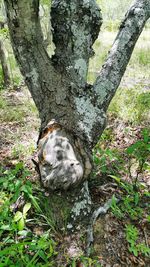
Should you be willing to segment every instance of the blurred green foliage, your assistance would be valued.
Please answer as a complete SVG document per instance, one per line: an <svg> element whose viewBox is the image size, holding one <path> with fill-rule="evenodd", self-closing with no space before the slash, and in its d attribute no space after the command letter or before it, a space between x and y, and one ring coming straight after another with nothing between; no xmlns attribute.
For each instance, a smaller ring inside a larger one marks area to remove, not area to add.
<svg viewBox="0 0 150 267"><path fill-rule="evenodd" d="M55 250L55 243L50 235L50 231L46 231L39 236L30 229L30 225L34 226L38 216L44 214L39 205L37 197L34 196L32 183L27 179L30 174L27 168L26 169L21 161L14 167L16 168L8 169L1 168L0 173L0 186L1 190L0 199L0 236L1 240L0 247L0 266L5 267L10 266L14 267L18 266L31 266L29 267L38 266L55 266L54 256L58 253ZM42 220L38 219L38 226ZM24 210L21 212L22 208Z"/></svg>

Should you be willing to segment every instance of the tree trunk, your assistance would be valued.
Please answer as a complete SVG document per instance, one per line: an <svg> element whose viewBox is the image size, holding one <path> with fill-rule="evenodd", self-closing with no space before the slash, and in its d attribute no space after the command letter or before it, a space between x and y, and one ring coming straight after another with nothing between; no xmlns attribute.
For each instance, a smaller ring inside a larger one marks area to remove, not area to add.
<svg viewBox="0 0 150 267"><path fill-rule="evenodd" d="M41 120L41 132L38 145L39 155L39 166L42 183L51 190L51 194L54 208L58 204L57 211L63 209L67 209L67 228L73 230L83 226L85 228L91 212L91 201L88 189L87 181L92 169L92 149L105 127L106 119L106 111L111 100L114 95L126 68L135 44L146 22L150 15L150 0L137 0L132 6L126 14L125 18L121 25L117 36L111 50L105 63L102 67L100 74L93 86L87 83L87 75L89 59L93 54L92 46L98 35L102 22L102 18L100 10L95 0L86 1L82 0L77 1L71 0L52 0L51 14L53 31L53 38L56 48L54 57L50 58L45 48L38 14L39 10L39 0L5 0L10 33L13 49L23 75L36 105L38 109ZM62 208L62 202L66 204Z"/></svg>
<svg viewBox="0 0 150 267"><path fill-rule="evenodd" d="M9 86L11 83L11 78L9 66L7 58L6 51L4 46L3 41L4 40L0 39L0 58L2 69L4 84L5 87ZM3 29L4 27L4 23L0 22L0 29Z"/></svg>

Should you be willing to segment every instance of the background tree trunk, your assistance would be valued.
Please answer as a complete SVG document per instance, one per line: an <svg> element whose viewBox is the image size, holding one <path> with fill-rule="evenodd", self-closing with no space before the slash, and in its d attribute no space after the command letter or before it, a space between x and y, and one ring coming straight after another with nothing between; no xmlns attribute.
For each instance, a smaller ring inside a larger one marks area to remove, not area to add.
<svg viewBox="0 0 150 267"><path fill-rule="evenodd" d="M67 227L71 229L80 224L85 226L91 212L91 201L88 190L87 179L91 173L92 153L92 149L105 127L106 119L106 111L123 75L133 50L135 44L146 22L150 15L150 0L138 0L134 3L126 14L125 18L120 27L118 34L106 61L102 68L99 76L93 86L87 83L87 75L89 60L93 53L92 46L98 35L102 21L102 17L99 8L94 0L85 1L63 0L53 0L51 11L52 25L54 30L53 35L53 39L56 47L55 54L52 58L49 57L44 45L42 33L39 18L39 0L5 0L9 27L12 44L16 58L19 64L22 73L38 109L41 120L41 132L53 118L62 128L58 135L62 138L66 137L83 169L83 174L78 183L78 185L71 183L68 191L64 192L64 183L60 181L61 196L53 192L52 197L53 205L58 204L61 208L60 201L55 201L56 198L61 198L68 208L68 215ZM41 164L40 168L47 173L53 172L55 167L48 160Z"/></svg>
<svg viewBox="0 0 150 267"><path fill-rule="evenodd" d="M3 41L4 40L0 39L0 58L2 69L3 76L4 82L4 86L6 87L10 85L11 83L11 79L10 70L8 62L6 53L7 53L3 43ZM0 29L4 29L4 23L2 22L0 22Z"/></svg>

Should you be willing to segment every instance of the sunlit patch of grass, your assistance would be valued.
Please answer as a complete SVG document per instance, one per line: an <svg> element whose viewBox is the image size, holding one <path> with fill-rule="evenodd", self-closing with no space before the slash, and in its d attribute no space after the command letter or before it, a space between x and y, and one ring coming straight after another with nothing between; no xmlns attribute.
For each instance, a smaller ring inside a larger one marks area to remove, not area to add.
<svg viewBox="0 0 150 267"><path fill-rule="evenodd" d="M7 104L6 100L2 97L0 99L0 109L4 109L7 105Z"/></svg>
<svg viewBox="0 0 150 267"><path fill-rule="evenodd" d="M142 92L143 88L143 86L139 85L141 86L136 86L133 88L119 88L109 107L109 112L113 114L114 116L130 122L133 123L139 123L143 121L148 122L150 118L150 92Z"/></svg>
<svg viewBox="0 0 150 267"><path fill-rule="evenodd" d="M27 110L29 114L34 114L34 116L38 116L38 111L32 99L24 101L24 105L25 105Z"/></svg>
<svg viewBox="0 0 150 267"><path fill-rule="evenodd" d="M26 99L26 97L25 95L23 99L14 98L9 98L7 94L8 93L10 92L2 91L0 93L0 121L3 122L17 122L24 123L28 115L37 116L38 113L36 108L35 105L31 99ZM19 101L18 103L16 102ZM25 93L24 91L23 93Z"/></svg>
<svg viewBox="0 0 150 267"><path fill-rule="evenodd" d="M140 78L145 77L143 78L148 78L149 74L147 70L148 67L150 67L150 42L149 38L150 34L150 30L148 29L144 29L138 41L137 42L127 68L125 75L127 74L127 76L132 77ZM103 65L110 49L116 36L117 32L110 32L105 30L101 31L98 38L93 46L94 52L95 50L95 54L91 59L89 65L88 81L92 84L98 75L102 65Z"/></svg>
<svg viewBox="0 0 150 267"><path fill-rule="evenodd" d="M1 114L0 120L4 122L4 121L7 122L13 122L11 121L20 122L24 122L24 119L26 115L26 112L24 110L20 110L17 108L11 108L11 113L8 109L8 106L6 106L5 109L4 108Z"/></svg>
<svg viewBox="0 0 150 267"><path fill-rule="evenodd" d="M141 65L145 66L150 65L150 47L145 47L141 48L136 48L131 58L130 65L135 65L136 68L136 65L140 65L140 67L142 67Z"/></svg>
<svg viewBox="0 0 150 267"><path fill-rule="evenodd" d="M150 67L150 43L149 38L150 32L149 27L148 29L144 29L136 45L131 58L128 65L122 82L119 88L110 105L108 112L110 112L117 117L127 121L137 123L143 120L148 122L150 115L149 106L150 108L149 97L149 78L150 78L148 70ZM110 32L102 31L99 36L93 47L95 51L95 56L91 60L89 65L88 82L93 83L98 75L103 64L111 47L116 35L116 32Z"/></svg>
<svg viewBox="0 0 150 267"><path fill-rule="evenodd" d="M17 141L12 149L12 153L11 153L13 158L18 159L23 159L21 158L26 157L32 155L35 150L35 145L34 140L33 142L30 142L30 144L17 143Z"/></svg>
<svg viewBox="0 0 150 267"><path fill-rule="evenodd" d="M121 21L116 19L116 20L113 21L112 19L105 21L105 28L104 29L109 32L114 32L118 30L121 23Z"/></svg>

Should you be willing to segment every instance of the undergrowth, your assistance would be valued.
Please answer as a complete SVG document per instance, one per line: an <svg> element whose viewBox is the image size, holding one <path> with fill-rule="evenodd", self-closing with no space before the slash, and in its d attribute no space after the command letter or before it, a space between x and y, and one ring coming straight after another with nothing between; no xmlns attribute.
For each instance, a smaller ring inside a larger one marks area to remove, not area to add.
<svg viewBox="0 0 150 267"><path fill-rule="evenodd" d="M115 148L111 149L107 147L107 143L105 140L113 142L113 133L109 130L105 130L101 138L101 142L95 148L93 158L96 165L101 174L106 176L112 179L117 185L117 189L115 194L113 195L111 209L115 217L124 224L124 230L125 236L127 243L129 252L134 254L135 257L142 255L145 257L150 257L150 249L149 244L147 238L146 231L150 222L149 209L150 211L150 194L147 187L144 182L140 181L143 176L144 178L145 172L148 176L150 173L150 133L149 129L143 129L141 133L140 139L138 139L130 145L125 149L121 151ZM144 239L141 238L142 233L144 230ZM105 142L105 148L103 147Z"/></svg>
<svg viewBox="0 0 150 267"><path fill-rule="evenodd" d="M41 191L40 188L33 184L29 179L31 174L28 169L24 166L23 162L19 162L12 168L0 168L0 189L1 187L0 201L0 267L9 267L7 266L16 267L44 267L57 266L56 258L58 254L58 250L56 237L62 238L56 230L55 220L53 218L53 214L51 214L48 198L44 195L44 191ZM68 266L73 267L78 265L75 264L81 263L86 265L84 266L102 267L97 259L92 259L89 257L81 256L72 260L71 260L65 255L64 255L66 263L68 261Z"/></svg>
<svg viewBox="0 0 150 267"><path fill-rule="evenodd" d="M1 168L0 186L1 190L0 205L0 240L1 238L0 247L0 267L8 266L17 267L21 266L26 266L30 267L35 266L54 266L54 259L57 254L56 249L55 251L56 244L52 237L48 218L45 215L44 211L41 210L39 203L39 199L35 197L32 183L28 179L30 174L27 168L26 169L21 161L12 169L7 169ZM34 229L36 225L41 226L45 225L45 230L38 234L38 229L35 231Z"/></svg>

